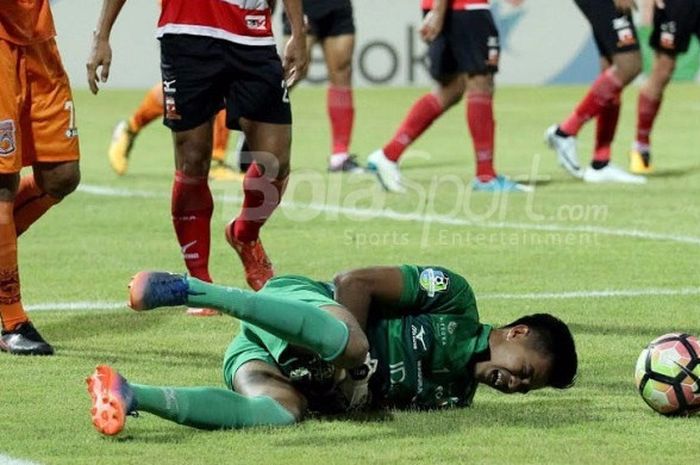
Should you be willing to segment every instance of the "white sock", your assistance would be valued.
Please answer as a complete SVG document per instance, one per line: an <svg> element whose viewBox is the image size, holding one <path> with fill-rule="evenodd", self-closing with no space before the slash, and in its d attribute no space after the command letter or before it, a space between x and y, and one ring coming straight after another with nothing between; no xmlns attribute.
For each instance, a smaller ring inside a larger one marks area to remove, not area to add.
<svg viewBox="0 0 700 465"><path fill-rule="evenodd" d="M348 153L335 153L337 154L332 154L330 157L330 167L334 169L336 169L342 166L344 162L348 159L349 155Z"/></svg>

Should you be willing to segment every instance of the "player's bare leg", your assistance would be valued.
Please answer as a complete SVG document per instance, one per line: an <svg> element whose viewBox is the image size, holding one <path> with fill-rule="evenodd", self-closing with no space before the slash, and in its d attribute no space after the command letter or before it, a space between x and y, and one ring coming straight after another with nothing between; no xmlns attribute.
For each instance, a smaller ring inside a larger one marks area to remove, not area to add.
<svg viewBox="0 0 700 465"><path fill-rule="evenodd" d="M388 192L404 193L406 190L403 184L398 164L401 157L410 144L414 141L439 117L452 106L460 101L466 89L466 82L463 75L456 74L444 77L432 91L426 94L414 103L393 137L384 147L371 153L368 158L368 168L375 173L381 186Z"/></svg>
<svg viewBox="0 0 700 465"><path fill-rule="evenodd" d="M207 282L211 282L208 266L210 250L210 224L214 206L212 196L208 184L208 175L211 162L213 119L193 129L179 132L173 132L176 174L173 186L171 211L174 228L181 248L186 267L191 275ZM218 314L210 309L190 308L187 313L196 316L209 316Z"/></svg>
<svg viewBox="0 0 700 465"><path fill-rule="evenodd" d="M0 175L0 253L2 257L0 271L0 279L3 283L2 288L9 295L1 295L3 302L0 306L0 313L3 323L3 331L0 340L0 349L14 354L25 355L51 355L54 349L45 341L32 324L23 309L19 295L19 278L17 262L17 238L52 207L76 189L80 179L79 165L77 161L57 163L38 163L33 166L33 174L26 176L20 180L19 175Z"/></svg>
<svg viewBox="0 0 700 465"><path fill-rule="evenodd" d="M182 275L163 272L139 272L130 283L130 307L137 311L145 311L163 307L171 307L183 305L200 305L215 308L228 315L254 325L294 345L316 353L325 360L341 368L353 368L361 365L365 362L369 348L368 340L358 320L345 308L339 305L325 305L320 307L305 301L286 298L262 292L253 292L241 289L216 285Z"/></svg>
<svg viewBox="0 0 700 465"><path fill-rule="evenodd" d="M494 75L490 73L466 75L466 118L474 149L476 170L475 177L472 181L471 186L474 191L491 192L519 192L530 191L529 187L517 183L504 176L497 174L494 167L495 133L496 124L494 119L493 98L495 90Z"/></svg>
<svg viewBox="0 0 700 465"><path fill-rule="evenodd" d="M93 374L86 379L89 394L92 401L91 415L93 424L100 433L110 436L119 434L125 427L127 416L137 416L139 412L147 412L176 423L205 430L232 429L259 426L283 426L293 424L301 419L306 408L306 400L276 368L261 361L254 360L243 365L237 371L234 381L235 391L212 387L170 387L143 385L130 382L112 367L105 365L98 366Z"/></svg>
<svg viewBox="0 0 700 465"><path fill-rule="evenodd" d="M611 182L618 183L641 184L647 182L644 177L634 175L611 163L611 148L618 124L621 102L621 91L636 78L641 71L641 55L639 50L615 54L610 61L606 57L601 58L601 75L606 76L619 87L608 90L608 98L607 102L596 115L596 130L595 147L591 164L583 171L583 180L590 183L604 183Z"/></svg>
<svg viewBox="0 0 700 465"><path fill-rule="evenodd" d="M212 162L209 174L210 179L221 181L243 181L243 174L239 172L226 162L226 156L227 148L230 132L226 125L226 111L221 109L214 119L213 136Z"/></svg>
<svg viewBox="0 0 700 465"><path fill-rule="evenodd" d="M355 34L345 34L325 38L321 44L323 51L329 78L329 86L327 94L327 108L331 126L332 142L331 155L329 161L329 172L359 172L363 171L357 162L356 157L349 154L349 150L354 122L355 113L353 100L352 81L352 59L354 51L355 41Z"/></svg>
<svg viewBox="0 0 700 465"><path fill-rule="evenodd" d="M285 190L290 168L291 125L283 125L257 122L241 117L240 122L255 162L247 171L243 185L245 195L241 213L226 226L226 239L238 254L243 264L248 284L255 290L260 289L274 274L272 265L259 238L260 229L278 206Z"/></svg>
<svg viewBox="0 0 700 465"><path fill-rule="evenodd" d="M163 104L163 96L162 83L158 81L147 93L131 117L126 120L119 121L115 127L112 134L112 139L108 151L108 156L110 165L117 175L124 175L128 168L129 155L133 147L134 141L142 129L164 113Z"/></svg>
<svg viewBox="0 0 700 465"><path fill-rule="evenodd" d="M640 90L638 99L636 135L630 154L630 172L637 174L648 174L654 171L651 161L651 134L655 120L660 108L664 92L671 79L676 66L676 57L667 53L657 52L655 57L650 75Z"/></svg>
<svg viewBox="0 0 700 465"><path fill-rule="evenodd" d="M555 150L560 164L573 176L592 183L608 182L639 183L645 182L644 178L632 175L610 164L610 146L616 130L619 113L620 98L622 91L641 71L641 56L638 50L614 53L610 60L604 57L600 60L602 71L586 95L579 103L571 114L559 125L552 125L546 132L546 139L551 148ZM576 137L580 129L593 117L597 118L596 149L591 165L584 169L579 163L576 145Z"/></svg>
<svg viewBox="0 0 700 465"><path fill-rule="evenodd" d="M308 404L307 399L296 389L292 386L288 378L281 373L278 368L259 360L253 360L242 365L236 372L233 378L233 386L235 391L243 396L251 398L262 397L267 397L274 400L291 414L296 422L302 420Z"/></svg>

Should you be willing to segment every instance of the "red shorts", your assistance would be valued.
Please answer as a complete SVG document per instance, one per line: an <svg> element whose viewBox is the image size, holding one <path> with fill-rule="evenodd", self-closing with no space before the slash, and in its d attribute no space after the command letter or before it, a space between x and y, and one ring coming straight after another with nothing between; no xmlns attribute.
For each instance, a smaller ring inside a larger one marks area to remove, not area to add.
<svg viewBox="0 0 700 465"><path fill-rule="evenodd" d="M18 173L23 166L29 166L37 162L45 162L52 163L79 160L79 146L73 102L68 77L63 67L56 44L54 39L27 46L18 46L0 38L0 124L0 174Z"/></svg>

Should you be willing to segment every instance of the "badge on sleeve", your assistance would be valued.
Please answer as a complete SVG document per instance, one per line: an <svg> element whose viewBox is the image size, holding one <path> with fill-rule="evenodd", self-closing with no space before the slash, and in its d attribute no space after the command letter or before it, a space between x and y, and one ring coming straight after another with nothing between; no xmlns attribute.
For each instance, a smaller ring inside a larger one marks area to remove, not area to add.
<svg viewBox="0 0 700 465"><path fill-rule="evenodd" d="M421 272L419 280L420 285L427 293L429 297L434 297L436 293L447 291L449 284L449 277L444 273L442 271L431 268L427 268Z"/></svg>

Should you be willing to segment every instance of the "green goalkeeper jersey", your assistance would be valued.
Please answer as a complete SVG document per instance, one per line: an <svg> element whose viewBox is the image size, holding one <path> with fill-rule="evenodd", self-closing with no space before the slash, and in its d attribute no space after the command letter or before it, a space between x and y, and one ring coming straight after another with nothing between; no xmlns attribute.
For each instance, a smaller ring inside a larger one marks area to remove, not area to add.
<svg viewBox="0 0 700 465"><path fill-rule="evenodd" d="M370 346L370 353L364 365L351 370L340 370L316 355L301 355L286 351L287 343L269 335L263 336L272 352L280 356L275 358L283 372L299 390L306 395L311 411L330 413L364 408L368 406L425 409L470 405L477 386L474 376L474 364L477 358L487 356L489 335L492 327L480 323L474 294L466 280L461 276L441 267L424 267L404 265L400 267L403 277L403 288L400 301L385 309L402 317L392 319L375 319L372 315L387 313L372 307L366 330ZM278 277L272 285L289 297L308 300L315 294L321 299L317 304L322 305L333 302L334 291L333 284L313 281L302 277Z"/></svg>
<svg viewBox="0 0 700 465"><path fill-rule="evenodd" d="M467 406L471 404L477 385L474 375L474 364L477 358L487 354L491 326L480 323L475 296L469 284L462 276L440 267L424 267L404 265L400 268L403 276L403 289L400 301L396 305L404 316L394 319L369 320L367 330L370 346L371 368L376 369L369 382L374 404L402 408L428 409L455 406Z"/></svg>

